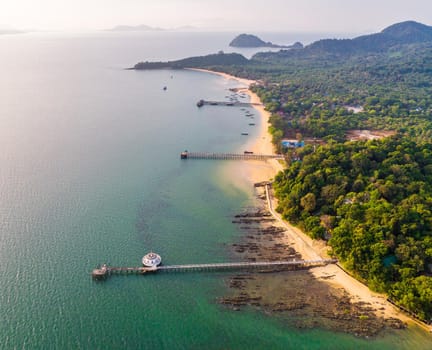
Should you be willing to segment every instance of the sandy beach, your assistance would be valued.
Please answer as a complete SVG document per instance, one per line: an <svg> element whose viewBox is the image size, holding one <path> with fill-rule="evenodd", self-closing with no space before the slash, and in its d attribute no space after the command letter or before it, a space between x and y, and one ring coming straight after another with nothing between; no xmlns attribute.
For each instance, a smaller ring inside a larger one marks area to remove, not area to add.
<svg viewBox="0 0 432 350"><path fill-rule="evenodd" d="M269 160L265 162L259 161L251 161L234 164L236 173L240 173L242 178L253 184L257 182L266 181L273 178L279 171L283 170L283 166L278 160ZM257 105L253 107L258 113L259 117L261 118L260 127L257 138L249 141L242 147L245 149L237 150L241 153L245 150L251 151L257 154L273 154L274 152L271 136L268 132L270 113L266 111L263 105ZM254 80L239 78L225 73L212 71L203 69L188 69L191 70L222 76L226 79L236 80L239 84L238 93L248 94L251 103L261 104L261 101L258 96L249 89L250 85L258 83Z"/></svg>
<svg viewBox="0 0 432 350"><path fill-rule="evenodd" d="M378 317L389 318L396 318L408 324L416 324L429 331L431 330L425 325L409 317L387 301L385 295L372 292L368 287L352 277L336 265L329 265L322 267L314 268L310 270L316 279L333 287L339 289L343 289L349 294L352 303L366 303L371 306ZM303 259L313 259L328 258L326 242L313 240L297 228L282 219L279 214L274 213L279 225L285 229L284 239L284 243L292 248L301 255ZM234 164L236 173L247 179L249 183L254 183L273 179L276 174L283 169L282 164L275 160L263 162L250 161ZM264 109L264 106L254 106L254 108L259 114L261 118L259 136L245 145L245 149L252 151L258 154L274 154L274 148L271 140L271 136L268 132L270 113ZM225 73L217 72L201 69L195 69L193 70L219 75L227 79L232 79L238 81L240 86L238 92L244 93L249 96L252 103L261 103L259 97L247 88L257 81L239 78ZM277 204L276 200L272 198L272 206L275 208Z"/></svg>

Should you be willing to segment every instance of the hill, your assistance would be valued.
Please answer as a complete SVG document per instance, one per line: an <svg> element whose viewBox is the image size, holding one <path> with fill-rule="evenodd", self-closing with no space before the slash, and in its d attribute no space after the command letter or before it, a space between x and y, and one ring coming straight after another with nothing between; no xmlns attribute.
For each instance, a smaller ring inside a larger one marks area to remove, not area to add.
<svg viewBox="0 0 432 350"><path fill-rule="evenodd" d="M396 24L395 24L378 33L358 37L351 40L339 40L340 44L336 51L341 52L345 50L349 52L355 52L359 53L366 52L378 52L386 50L394 46L398 45L420 43L432 41L432 27L412 21L408 21ZM339 41L337 40L323 40L310 45L308 49L312 50L318 48L330 51L335 51L334 43Z"/></svg>
<svg viewBox="0 0 432 350"><path fill-rule="evenodd" d="M391 37L396 38L405 42L415 42L432 41L432 26L428 26L414 21L407 21L403 22L389 26L381 32L383 35L387 35Z"/></svg>
<svg viewBox="0 0 432 350"><path fill-rule="evenodd" d="M297 42L293 45L288 46L282 45L273 44L272 42L265 42L257 36L250 34L241 34L236 37L230 42L229 46L233 47L242 48L255 48L259 47L282 48L303 48L303 45L301 43Z"/></svg>
<svg viewBox="0 0 432 350"><path fill-rule="evenodd" d="M333 58L374 54L387 53L392 50L397 50L402 49L408 45L417 45L432 44L432 27L427 25L412 21L407 21L392 25L377 33L357 37L353 39L325 39L319 40L307 46L302 50L296 50L293 52L284 50L278 53L260 53L253 57L259 60L263 60L283 58L307 58L316 56L333 57Z"/></svg>

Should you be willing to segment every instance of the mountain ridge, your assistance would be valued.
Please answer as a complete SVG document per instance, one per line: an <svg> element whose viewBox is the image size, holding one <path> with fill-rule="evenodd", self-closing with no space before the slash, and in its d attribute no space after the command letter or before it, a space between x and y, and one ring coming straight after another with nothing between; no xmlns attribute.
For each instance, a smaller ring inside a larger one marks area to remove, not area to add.
<svg viewBox="0 0 432 350"><path fill-rule="evenodd" d="M393 48L395 48L410 44L419 44L432 43L432 27L415 21L404 21L389 26L385 28L380 32L359 36L352 39L321 39L310 44L301 49L293 51L289 50L282 50L276 53L259 53L254 56L255 59L268 59L272 57L308 57L316 55L321 55L339 57L344 57L358 55L383 53L387 52Z"/></svg>

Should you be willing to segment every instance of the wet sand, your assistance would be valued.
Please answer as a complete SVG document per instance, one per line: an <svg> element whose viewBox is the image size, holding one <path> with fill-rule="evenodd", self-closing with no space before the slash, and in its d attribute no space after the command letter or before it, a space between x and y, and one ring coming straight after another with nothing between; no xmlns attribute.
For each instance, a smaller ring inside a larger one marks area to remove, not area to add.
<svg viewBox="0 0 432 350"><path fill-rule="evenodd" d="M400 329L405 327L404 323L390 315L383 317L381 305L377 306L362 299L355 299L345 288L334 281L338 271L334 269L334 264L326 267L291 271L284 269L239 274L231 277L227 283L230 288L230 293L218 301L225 306L237 311L247 307L255 308L269 315L285 316L287 322L298 328L312 328L317 327L333 331L349 333L357 336L366 337L376 336L385 329ZM286 228L277 221L267 209L263 188L257 188L257 194L259 198L257 208L250 208L234 217L233 221L244 233L240 241L232 245L232 259L236 261L271 261L297 259L313 259L317 256L303 256L296 247L298 243L294 240L287 239Z"/></svg>

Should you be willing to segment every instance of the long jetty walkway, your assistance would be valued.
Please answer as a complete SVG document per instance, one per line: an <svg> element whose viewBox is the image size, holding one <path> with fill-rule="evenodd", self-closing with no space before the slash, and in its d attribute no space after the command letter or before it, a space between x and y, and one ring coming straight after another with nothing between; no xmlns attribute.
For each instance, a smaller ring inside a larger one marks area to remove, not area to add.
<svg viewBox="0 0 432 350"><path fill-rule="evenodd" d="M288 268L293 269L303 269L337 263L337 259L320 259L318 260L302 260L280 261L254 262L237 262L227 263L197 264L174 265L147 267L112 267L105 264L98 268L92 271L92 276L95 278L105 278L114 274L146 274L146 273L163 271L168 272L209 271L240 270L262 270Z"/></svg>
<svg viewBox="0 0 432 350"><path fill-rule="evenodd" d="M258 269L273 268L292 267L297 269L302 268L307 268L319 266L323 266L329 264L336 263L336 259L321 260L302 260L280 261L256 262L240 262L224 263L202 264L176 265L160 266L156 269L159 271L195 271L218 270L240 270L247 269L245 270Z"/></svg>
<svg viewBox="0 0 432 350"><path fill-rule="evenodd" d="M202 159L225 160L257 160L280 159L284 159L284 156L279 154L269 155L258 154L248 153L238 153L240 154L232 153L219 153L197 152L190 152L184 151L186 152L181 152L180 159Z"/></svg>
<svg viewBox="0 0 432 350"><path fill-rule="evenodd" d="M241 102L239 101L214 101L204 100L200 100L196 103L198 107L201 107L205 105L218 106L230 106L247 107L258 106L262 106L262 104L260 103Z"/></svg>

